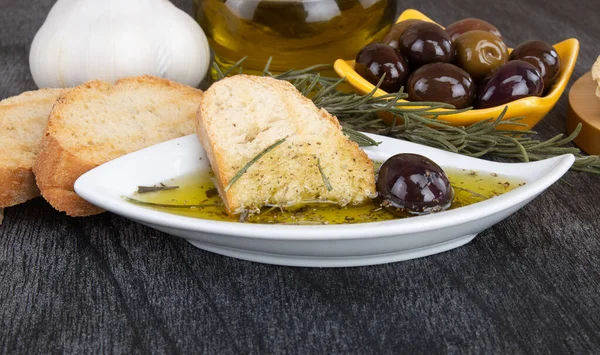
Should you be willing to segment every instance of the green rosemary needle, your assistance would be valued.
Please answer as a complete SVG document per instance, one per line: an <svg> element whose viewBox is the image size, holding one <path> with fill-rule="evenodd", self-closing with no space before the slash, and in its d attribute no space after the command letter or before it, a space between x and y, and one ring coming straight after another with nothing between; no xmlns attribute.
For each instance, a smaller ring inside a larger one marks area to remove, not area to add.
<svg viewBox="0 0 600 355"><path fill-rule="evenodd" d="M380 142L378 142L369 137L362 133L351 128L344 126L342 128L342 132L349 138L360 146L376 146L380 144Z"/></svg>
<svg viewBox="0 0 600 355"><path fill-rule="evenodd" d="M278 140L274 143L267 147L259 153L238 171L235 176L231 179L224 189L226 193L230 187L254 164L265 155L275 148L281 144L286 141L287 137Z"/></svg>
<svg viewBox="0 0 600 355"><path fill-rule="evenodd" d="M326 175L322 169L320 162L320 158L318 158L317 161L317 165L327 191L331 191L333 189L331 185L329 180Z"/></svg>

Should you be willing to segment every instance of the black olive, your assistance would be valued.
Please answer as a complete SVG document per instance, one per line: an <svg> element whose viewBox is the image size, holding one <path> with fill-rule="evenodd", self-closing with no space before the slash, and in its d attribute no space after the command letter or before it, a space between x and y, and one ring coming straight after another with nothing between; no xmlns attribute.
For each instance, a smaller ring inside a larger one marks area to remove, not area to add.
<svg viewBox="0 0 600 355"><path fill-rule="evenodd" d="M379 170L376 183L379 195L382 200L382 205L391 213L402 216L407 212L413 214L424 214L442 211L450 207L454 196L454 192L446 174L436 163L421 155L404 153L392 156L383 163Z"/></svg>
<svg viewBox="0 0 600 355"><path fill-rule="evenodd" d="M438 62L443 62L450 63L454 60L455 54L455 47L453 42L443 28L436 24L428 22L422 21L413 24L406 28L400 37L399 48L402 53L408 62L412 70L414 70L426 64Z"/></svg>
<svg viewBox="0 0 600 355"><path fill-rule="evenodd" d="M471 106L475 95L475 86L470 75L462 69L452 64L446 63L433 63L422 66L411 74L406 84L407 88L408 98L411 101L432 101L448 103L459 109Z"/></svg>
<svg viewBox="0 0 600 355"><path fill-rule="evenodd" d="M484 78L478 87L474 106L478 109L483 109L505 104L521 98L532 96L541 96L543 91L543 81L538 69L531 64L521 60L513 60L502 66Z"/></svg>
<svg viewBox="0 0 600 355"><path fill-rule="evenodd" d="M523 60L533 65L540 73L543 80L544 91L548 91L559 76L560 72L560 58L556 50L549 44L545 42L536 40L523 43L514 49L510 56L510 60Z"/></svg>
<svg viewBox="0 0 600 355"><path fill-rule="evenodd" d="M383 43L387 44L396 49L399 49L399 44L400 38L404 31L411 25L423 20L411 19L406 20L402 21L393 25L389 32L386 35L383 40Z"/></svg>
<svg viewBox="0 0 600 355"><path fill-rule="evenodd" d="M403 87L409 74L408 66L404 58L400 52L387 44L381 43L371 43L362 48L356 57L355 66L355 71L372 84L376 85L385 73L385 78L379 87L386 92L397 92Z"/></svg>
<svg viewBox="0 0 600 355"><path fill-rule="evenodd" d="M463 34L472 31L480 30L488 32L493 34L497 36L502 40L502 36L499 30L493 25L483 20L474 18L467 18L453 23L447 27L446 26L446 31L449 35L453 41L455 40Z"/></svg>

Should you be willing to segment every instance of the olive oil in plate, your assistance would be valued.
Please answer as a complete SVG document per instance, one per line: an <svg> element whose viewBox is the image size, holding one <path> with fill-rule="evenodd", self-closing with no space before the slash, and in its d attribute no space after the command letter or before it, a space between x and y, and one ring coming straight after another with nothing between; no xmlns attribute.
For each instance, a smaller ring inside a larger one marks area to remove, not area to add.
<svg viewBox="0 0 600 355"><path fill-rule="evenodd" d="M230 217L225 211L220 197L216 191L214 183L214 173L210 170L205 170L161 182L166 186L177 186L177 188L164 189L160 191L141 193L135 193L128 197L129 201L160 211L189 217L222 221L237 222L238 219ZM260 214L248 216L246 223L277 224L292 224L307 225L360 223L390 220L401 218L388 212L374 200L370 204L359 206L349 206L343 207L333 204L306 205L284 210L277 208L263 208ZM525 184L525 182L498 174L451 168L444 168L454 189L455 194L451 209L467 206L500 195Z"/></svg>

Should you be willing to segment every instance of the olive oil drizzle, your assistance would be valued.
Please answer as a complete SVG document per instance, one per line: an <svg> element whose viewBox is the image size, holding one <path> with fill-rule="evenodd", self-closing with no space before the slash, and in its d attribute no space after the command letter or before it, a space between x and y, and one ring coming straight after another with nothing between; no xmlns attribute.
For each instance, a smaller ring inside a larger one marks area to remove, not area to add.
<svg viewBox="0 0 600 355"><path fill-rule="evenodd" d="M145 201L140 200L125 196L123 196L123 199L129 202L140 205L153 207L172 208L201 208L212 207L223 206L223 203L203 204L172 204L160 203ZM166 190L158 190L152 192L164 191Z"/></svg>
<svg viewBox="0 0 600 355"><path fill-rule="evenodd" d="M237 217L231 217L226 213L220 196L210 193L214 188L214 175L210 169L165 181L165 185L179 185L179 189L137 194L130 197L123 197L126 201L163 212L197 218L223 221L249 223L300 225L348 224L391 220L400 218L389 213L380 205L378 200L373 200L369 205L341 207L334 203L324 204L307 203L302 205L286 206L268 206L259 214L243 214ZM521 186L524 182L493 174L462 169L445 168L455 191L454 201L451 209L457 208L483 201ZM407 213L405 217L415 218ZM375 167L380 162L374 162Z"/></svg>

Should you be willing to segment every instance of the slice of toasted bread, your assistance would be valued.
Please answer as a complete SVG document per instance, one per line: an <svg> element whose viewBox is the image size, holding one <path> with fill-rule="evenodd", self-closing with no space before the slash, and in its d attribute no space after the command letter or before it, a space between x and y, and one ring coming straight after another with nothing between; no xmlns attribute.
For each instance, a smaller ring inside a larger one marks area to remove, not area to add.
<svg viewBox="0 0 600 355"><path fill-rule="evenodd" d="M80 198L73 190L74 181L85 172L112 159L157 143L194 133L195 112L200 101L201 91L187 86L151 76L143 76L121 79L114 85L99 81L87 82L68 91L59 98L51 112L42 142L41 149L34 166L37 184L43 197L55 208L72 216L85 216L100 213L101 209Z"/></svg>
<svg viewBox="0 0 600 355"><path fill-rule="evenodd" d="M266 77L239 75L216 82L204 93L198 112L197 132L201 143L206 151L216 177L217 187L230 214L237 214L244 211L257 212L265 205L288 206L312 202L332 202L342 205L363 203L376 194L372 161L367 156L356 144L343 135L337 119L324 110L319 109L288 82ZM243 167L269 147L273 148L257 160L233 184L229 184ZM281 139L286 139L281 144L274 146Z"/></svg>
<svg viewBox="0 0 600 355"><path fill-rule="evenodd" d="M39 191L36 185L32 168L39 150L40 144L49 114L55 101L64 89L42 89L41 90L25 92L17 96L0 101L0 139L2 150L0 154L0 207L7 207L22 203L39 195Z"/></svg>

